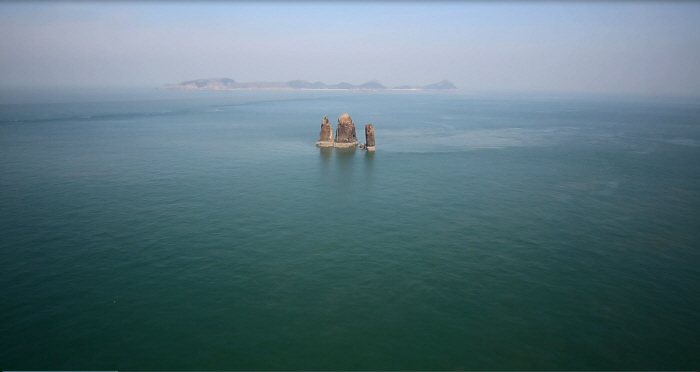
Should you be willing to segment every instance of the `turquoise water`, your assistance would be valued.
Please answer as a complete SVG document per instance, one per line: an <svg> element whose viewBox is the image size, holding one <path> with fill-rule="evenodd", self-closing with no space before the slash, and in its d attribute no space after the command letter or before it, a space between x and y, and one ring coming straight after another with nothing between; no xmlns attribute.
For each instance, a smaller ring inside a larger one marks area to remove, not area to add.
<svg viewBox="0 0 700 372"><path fill-rule="evenodd" d="M345 92L185 92L124 90L34 94L4 94L0 112L0 339L0 365L5 369L229 370L234 369L434 370L581 369L698 369L700 355L700 101L641 97L485 95L417 92L371 93ZM362 141L364 123L375 125L377 152L315 148L322 117L328 114L333 126L342 112L350 112Z"/></svg>

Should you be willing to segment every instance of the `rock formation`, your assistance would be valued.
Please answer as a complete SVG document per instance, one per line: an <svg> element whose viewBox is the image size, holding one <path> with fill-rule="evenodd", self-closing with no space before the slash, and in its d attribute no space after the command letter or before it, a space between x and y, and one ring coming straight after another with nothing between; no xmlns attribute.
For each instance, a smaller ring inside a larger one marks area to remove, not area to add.
<svg viewBox="0 0 700 372"><path fill-rule="evenodd" d="M322 122L321 126L321 130L319 134L320 138L317 142L316 145L320 147L333 147L334 145L332 128L328 119L328 116L325 116Z"/></svg>
<svg viewBox="0 0 700 372"><path fill-rule="evenodd" d="M355 127L349 114L345 113L339 117L338 121L338 125L336 131L335 143L335 147L354 147L358 145L358 140L357 142Z"/></svg>
<svg viewBox="0 0 700 372"><path fill-rule="evenodd" d="M365 129L365 133L366 141L365 146L364 146L367 151L374 151L375 149L375 141L374 128L372 124L366 124Z"/></svg>

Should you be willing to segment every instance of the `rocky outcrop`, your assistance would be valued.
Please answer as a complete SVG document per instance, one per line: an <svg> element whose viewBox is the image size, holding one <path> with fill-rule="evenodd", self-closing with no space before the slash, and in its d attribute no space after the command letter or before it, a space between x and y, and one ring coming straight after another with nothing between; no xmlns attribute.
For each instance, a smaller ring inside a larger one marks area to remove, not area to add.
<svg viewBox="0 0 700 372"><path fill-rule="evenodd" d="M321 125L321 130L319 133L319 140L315 143L319 147L328 147L349 148L358 146L358 141L356 135L356 130L353 121L348 113L343 113L338 119L338 123L334 139L332 133L332 128L327 115L323 118ZM369 151L375 151L375 137L373 124L365 124L365 143L360 144L360 148Z"/></svg>
<svg viewBox="0 0 700 372"><path fill-rule="evenodd" d="M375 141L374 128L372 124L366 124L365 128L365 132L366 142L364 148L368 151L374 151L375 149Z"/></svg>
<svg viewBox="0 0 700 372"><path fill-rule="evenodd" d="M332 128L328 119L326 115L322 121L321 130L319 134L320 138L317 142L316 145L320 147L333 147L334 145Z"/></svg>
<svg viewBox="0 0 700 372"><path fill-rule="evenodd" d="M345 113L339 117L338 121L338 125L336 131L336 135L334 143L335 147L354 147L358 145L358 140L357 142L355 127L349 114Z"/></svg>

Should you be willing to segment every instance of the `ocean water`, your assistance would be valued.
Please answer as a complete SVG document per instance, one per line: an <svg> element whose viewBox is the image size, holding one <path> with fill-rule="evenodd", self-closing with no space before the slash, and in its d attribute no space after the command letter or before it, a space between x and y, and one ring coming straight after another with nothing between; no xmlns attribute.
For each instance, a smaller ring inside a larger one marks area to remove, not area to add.
<svg viewBox="0 0 700 372"><path fill-rule="evenodd" d="M438 92L178 92L133 90L2 93L0 116L0 364L3 369L40 370L256 370L426 370L697 369L700 365L700 100L617 96L478 95ZM377 152L315 148L322 118L327 114L334 128L339 114L350 112L362 142L364 123L375 124Z"/></svg>

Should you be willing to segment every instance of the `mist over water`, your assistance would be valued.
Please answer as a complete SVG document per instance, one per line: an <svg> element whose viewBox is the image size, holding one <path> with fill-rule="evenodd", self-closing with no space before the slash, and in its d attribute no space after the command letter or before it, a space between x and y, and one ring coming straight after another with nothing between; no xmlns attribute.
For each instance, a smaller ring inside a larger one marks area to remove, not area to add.
<svg viewBox="0 0 700 372"><path fill-rule="evenodd" d="M320 369L487 370L526 369L694 369L700 361L700 243L700 106L698 102L629 98L488 96L422 92L189 92L135 91L131 96L98 91L88 96L55 96L0 105L0 256L1 262L0 358L4 369L203 369ZM362 142L364 123L375 125L377 152L314 147L325 114L335 128L338 115L350 112Z"/></svg>

